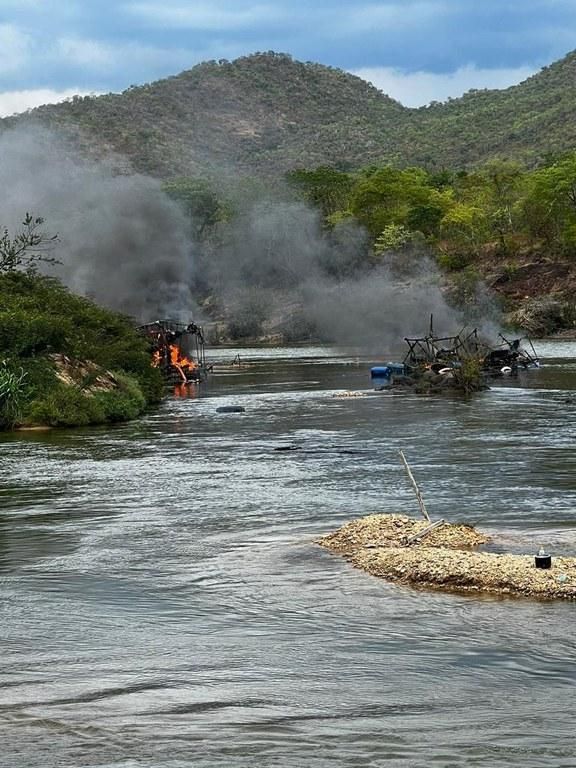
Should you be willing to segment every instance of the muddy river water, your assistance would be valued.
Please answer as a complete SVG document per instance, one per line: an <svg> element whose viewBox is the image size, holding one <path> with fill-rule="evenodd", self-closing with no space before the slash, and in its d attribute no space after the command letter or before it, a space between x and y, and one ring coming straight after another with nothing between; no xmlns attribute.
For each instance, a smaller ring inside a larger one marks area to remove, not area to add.
<svg viewBox="0 0 576 768"><path fill-rule="evenodd" d="M313 544L314 539L352 518L374 512L418 512L397 456L404 449L434 516L470 522L499 535L512 550L576 553L576 343L538 344L544 365L511 386L505 380L470 400L370 392L369 359L348 350L320 348L241 350L241 365L215 376L197 397L174 398L138 422L116 428L5 435L0 438L0 765L4 768L175 768L212 766L334 768L342 766L561 768L575 765L576 605L431 593L389 584L359 571ZM217 414L222 405L243 405L245 414ZM339 399L334 392L364 389L366 396ZM217 350L213 356L231 362L239 350Z"/></svg>

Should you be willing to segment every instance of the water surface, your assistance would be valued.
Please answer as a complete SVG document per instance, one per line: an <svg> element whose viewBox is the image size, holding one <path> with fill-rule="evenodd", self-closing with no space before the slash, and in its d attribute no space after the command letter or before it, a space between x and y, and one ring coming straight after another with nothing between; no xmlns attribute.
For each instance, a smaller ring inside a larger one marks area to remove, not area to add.
<svg viewBox="0 0 576 768"><path fill-rule="evenodd" d="M557 552L576 554L576 456L573 424L576 413L576 344L539 344L544 365L514 384L504 380L470 400L369 391L370 359L355 351L323 348L217 350L212 354L225 364L207 387L184 398L174 398L138 422L116 428L11 435L0 438L0 587L2 664L0 668L0 765L12 768L50 767L171 768L214 766L410 766L576 766L572 699L576 675L574 605L429 593L389 584L360 572L313 544L314 539L354 517L374 512L418 512L396 454L401 447L411 462L432 515L471 522L500 536L513 550L531 552L543 545ZM217 414L219 405L244 405L245 414ZM344 390L364 390L365 397L341 399L332 396ZM229 366L239 353L241 366Z"/></svg>

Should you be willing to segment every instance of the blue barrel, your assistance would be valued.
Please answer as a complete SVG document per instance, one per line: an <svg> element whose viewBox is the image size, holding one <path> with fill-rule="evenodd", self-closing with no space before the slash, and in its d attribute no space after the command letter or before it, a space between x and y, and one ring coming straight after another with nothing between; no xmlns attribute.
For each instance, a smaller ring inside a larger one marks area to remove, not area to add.
<svg viewBox="0 0 576 768"><path fill-rule="evenodd" d="M371 377L374 388L379 389L390 386L392 374L392 372L389 366L377 366L372 368L371 369Z"/></svg>
<svg viewBox="0 0 576 768"><path fill-rule="evenodd" d="M389 362L386 367L390 369L391 375L396 376L402 376L406 375L406 371L404 363L395 363Z"/></svg>

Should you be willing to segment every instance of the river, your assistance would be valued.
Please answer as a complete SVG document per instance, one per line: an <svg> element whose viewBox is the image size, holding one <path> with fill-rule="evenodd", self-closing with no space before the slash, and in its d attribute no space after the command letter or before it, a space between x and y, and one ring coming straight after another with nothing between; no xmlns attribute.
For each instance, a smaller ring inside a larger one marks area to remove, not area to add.
<svg viewBox="0 0 576 768"><path fill-rule="evenodd" d="M225 369L194 397L171 399L141 420L115 428L13 434L0 436L0 644L0 765L7 768L173 768L217 766L302 768L471 766L576 767L574 728L576 646L574 604L434 593L391 584L360 572L313 542L349 519L373 512L419 512L397 456L404 449L433 516L469 522L497 534L511 550L576 554L576 392L576 343L538 344L544 365L513 384L503 380L470 400L370 392L369 359L346 350L319 348L214 351L213 356L231 362L240 351L242 366ZM217 414L221 405L244 405L245 414ZM365 391L363 397L334 398L342 390Z"/></svg>

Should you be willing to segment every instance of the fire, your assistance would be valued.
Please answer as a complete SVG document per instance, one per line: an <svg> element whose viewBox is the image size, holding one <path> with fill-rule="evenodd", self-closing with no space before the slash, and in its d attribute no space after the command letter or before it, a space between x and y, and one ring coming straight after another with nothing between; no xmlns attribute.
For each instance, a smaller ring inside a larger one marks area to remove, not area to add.
<svg viewBox="0 0 576 768"><path fill-rule="evenodd" d="M181 354L181 352L178 346L173 344L169 344L170 356L170 361L172 366L178 370L184 382L188 381L188 377L185 372L186 370L190 373L196 371L198 367L197 363Z"/></svg>
<svg viewBox="0 0 576 768"><path fill-rule="evenodd" d="M161 354L159 350L155 350L153 354L152 359L152 366L155 367L159 367L162 361Z"/></svg>

